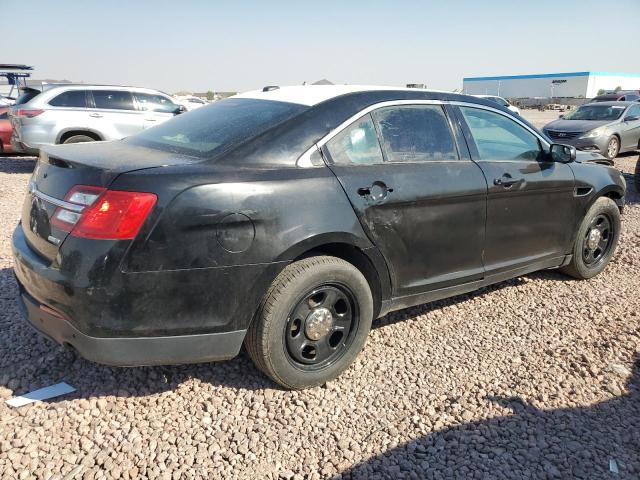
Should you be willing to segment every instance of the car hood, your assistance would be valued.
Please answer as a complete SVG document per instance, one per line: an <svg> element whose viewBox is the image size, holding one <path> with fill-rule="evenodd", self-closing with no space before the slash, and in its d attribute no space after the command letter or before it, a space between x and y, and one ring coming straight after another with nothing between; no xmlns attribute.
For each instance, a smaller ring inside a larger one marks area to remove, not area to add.
<svg viewBox="0 0 640 480"><path fill-rule="evenodd" d="M575 161L579 163L595 163L610 166L614 166L614 161L610 160L598 153L594 152L589 152L577 150L576 153L576 157Z"/></svg>
<svg viewBox="0 0 640 480"><path fill-rule="evenodd" d="M584 120L572 120L558 119L546 125L543 129L549 129L562 132L586 132L602 126L611 124L615 122L604 120L606 121Z"/></svg>

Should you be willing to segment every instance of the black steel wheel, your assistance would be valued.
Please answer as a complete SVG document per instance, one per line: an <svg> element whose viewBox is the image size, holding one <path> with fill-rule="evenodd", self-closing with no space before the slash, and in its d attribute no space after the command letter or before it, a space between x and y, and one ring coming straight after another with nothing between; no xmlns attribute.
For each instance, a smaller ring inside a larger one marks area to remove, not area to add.
<svg viewBox="0 0 640 480"><path fill-rule="evenodd" d="M320 385L340 375L354 360L366 342L373 317L373 300L369 283L361 272L355 266L340 258L320 255L305 258L288 265L274 280L259 311L250 326L245 339L245 346L256 366L276 382L289 389L301 389Z"/></svg>
<svg viewBox="0 0 640 480"><path fill-rule="evenodd" d="M605 197L597 199L587 212L576 234L570 263L562 268L563 272L579 279L588 279L600 273L606 266L614 254L620 234L621 221L619 208L613 200Z"/></svg>
<svg viewBox="0 0 640 480"><path fill-rule="evenodd" d="M348 348L358 325L358 309L352 293L346 286L329 284L315 288L303 296L294 307L288 319L284 333L287 352L294 364L303 369L313 369L322 368L338 359Z"/></svg>
<svg viewBox="0 0 640 480"><path fill-rule="evenodd" d="M586 232L583 241L583 260L586 265L591 268L597 265L597 263L603 260L611 247L614 236L613 231L612 222L605 213L601 213L592 219Z"/></svg>

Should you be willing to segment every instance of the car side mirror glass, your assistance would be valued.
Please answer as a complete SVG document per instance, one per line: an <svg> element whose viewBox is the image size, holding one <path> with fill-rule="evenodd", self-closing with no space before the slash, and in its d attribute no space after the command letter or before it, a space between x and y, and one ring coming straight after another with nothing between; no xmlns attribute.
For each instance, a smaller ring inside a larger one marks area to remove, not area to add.
<svg viewBox="0 0 640 480"><path fill-rule="evenodd" d="M640 117L634 115L630 115L624 118L624 122L629 122L636 121L640 119Z"/></svg>
<svg viewBox="0 0 640 480"><path fill-rule="evenodd" d="M552 160L556 162L565 163L570 163L575 161L577 153L575 147L567 145L557 144L552 144L550 148L550 152Z"/></svg>

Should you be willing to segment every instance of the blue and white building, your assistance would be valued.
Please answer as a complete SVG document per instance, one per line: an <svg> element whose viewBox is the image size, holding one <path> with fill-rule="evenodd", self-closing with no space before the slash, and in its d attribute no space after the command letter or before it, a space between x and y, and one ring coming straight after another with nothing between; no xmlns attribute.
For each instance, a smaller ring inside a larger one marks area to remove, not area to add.
<svg viewBox="0 0 640 480"><path fill-rule="evenodd" d="M538 97L591 98L596 96L600 90L611 91L619 87L623 90L640 90L640 74L601 72L585 72L575 72L503 76L467 77L463 78L463 93L477 95L495 95L507 98L534 98Z"/></svg>

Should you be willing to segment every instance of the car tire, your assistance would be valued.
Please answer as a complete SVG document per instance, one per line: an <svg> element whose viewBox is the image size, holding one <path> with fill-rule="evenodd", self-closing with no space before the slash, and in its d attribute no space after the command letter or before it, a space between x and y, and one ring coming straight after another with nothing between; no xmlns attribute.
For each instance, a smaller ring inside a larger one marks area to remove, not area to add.
<svg viewBox="0 0 640 480"><path fill-rule="evenodd" d="M572 261L564 267L560 271L578 279L588 279L597 275L606 267L613 255L619 239L621 225L619 208L612 199L605 197L599 197L590 208L582 221L577 233L572 253ZM591 234L596 229L599 233Z"/></svg>
<svg viewBox="0 0 640 480"><path fill-rule="evenodd" d="M65 140L62 144L70 144L79 143L92 142L96 141L96 139L87 135L73 135Z"/></svg>
<svg viewBox="0 0 640 480"><path fill-rule="evenodd" d="M351 264L339 258L328 256L313 256L295 262L284 268L271 285L247 333L245 340L246 349L257 367L274 381L287 389L302 389L321 385L341 374L354 360L365 344L371 326L373 314L373 301L369 284L361 272Z"/></svg>
<svg viewBox="0 0 640 480"><path fill-rule="evenodd" d="M606 148L603 155L610 160L614 160L620 152L620 140L617 136L613 135L609 140Z"/></svg>

